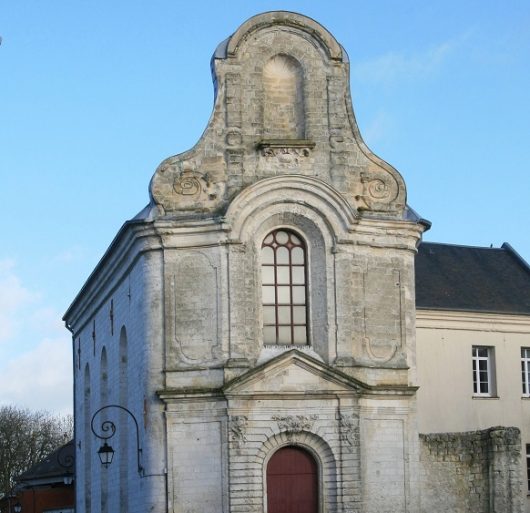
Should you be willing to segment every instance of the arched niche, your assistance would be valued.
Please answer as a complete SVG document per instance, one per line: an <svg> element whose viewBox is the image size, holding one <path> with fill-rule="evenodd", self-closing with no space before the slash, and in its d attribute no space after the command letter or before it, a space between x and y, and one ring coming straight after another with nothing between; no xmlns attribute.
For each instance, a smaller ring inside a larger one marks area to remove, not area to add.
<svg viewBox="0 0 530 513"><path fill-rule="evenodd" d="M120 418L119 445L120 449L119 453L122 463L119 467L119 513L127 513L129 510L129 489L128 485L129 479L129 445L128 441L129 435L129 424L128 419L125 413L121 411ZM119 350L119 403L121 406L128 407L129 388L128 359L128 341L126 327L122 326L120 331Z"/></svg>
<svg viewBox="0 0 530 513"><path fill-rule="evenodd" d="M271 58L264 64L262 77L264 98L263 105L263 135L265 139L280 139L284 140L295 139L304 139L305 135L304 79L302 66L296 59L289 55L283 54L277 54Z"/></svg>
<svg viewBox="0 0 530 513"><path fill-rule="evenodd" d="M86 363L84 371L83 394L83 426L84 438L82 447L84 447L83 462L84 462L83 469L84 477L83 481L84 485L84 513L91 513L92 466L92 439L90 427L91 417L91 393L90 370L89 364Z"/></svg>

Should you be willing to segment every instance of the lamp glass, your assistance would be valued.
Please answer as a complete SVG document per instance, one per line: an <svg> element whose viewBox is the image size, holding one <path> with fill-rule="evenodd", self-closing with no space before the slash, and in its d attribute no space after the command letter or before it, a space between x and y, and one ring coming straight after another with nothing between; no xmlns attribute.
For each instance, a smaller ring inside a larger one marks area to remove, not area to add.
<svg viewBox="0 0 530 513"><path fill-rule="evenodd" d="M105 442L100 448L98 451L98 455L103 466L108 467L112 462L114 454L114 449L109 445Z"/></svg>

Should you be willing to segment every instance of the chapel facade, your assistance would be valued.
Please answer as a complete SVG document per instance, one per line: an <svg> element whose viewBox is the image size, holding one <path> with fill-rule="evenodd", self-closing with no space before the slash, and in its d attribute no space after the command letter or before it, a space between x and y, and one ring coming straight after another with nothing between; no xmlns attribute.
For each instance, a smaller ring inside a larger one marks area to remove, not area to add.
<svg viewBox="0 0 530 513"><path fill-rule="evenodd" d="M397 170L371 152L361 138L351 105L348 55L331 34L312 19L289 12L271 12L252 17L216 49L212 61L216 99L209 125L194 149L162 161L151 179L149 206L124 225L64 317L74 336L77 512L282 513L294 503L305 513L395 513L420 511L419 446L416 412L416 389L414 256L422 234L429 225L406 206L406 185ZM115 425L107 440L115 450L114 462L105 469L96 458L105 421Z"/></svg>

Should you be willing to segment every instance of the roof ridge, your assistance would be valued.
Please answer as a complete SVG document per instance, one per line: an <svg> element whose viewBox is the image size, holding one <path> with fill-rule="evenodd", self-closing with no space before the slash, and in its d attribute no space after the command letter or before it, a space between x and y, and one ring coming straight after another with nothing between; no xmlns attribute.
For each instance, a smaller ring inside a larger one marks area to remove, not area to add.
<svg viewBox="0 0 530 513"><path fill-rule="evenodd" d="M422 239L420 245L433 245L453 247L470 249L474 249L493 250L507 251L507 248L504 247L505 244L511 248L513 252L517 254L509 244L505 243L500 247L477 246L473 245L458 244L442 242L424 241Z"/></svg>

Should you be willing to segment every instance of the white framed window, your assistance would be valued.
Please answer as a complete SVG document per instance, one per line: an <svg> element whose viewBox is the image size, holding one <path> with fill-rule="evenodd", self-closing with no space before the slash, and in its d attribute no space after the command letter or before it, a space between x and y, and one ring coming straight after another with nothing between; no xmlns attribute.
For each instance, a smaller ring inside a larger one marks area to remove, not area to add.
<svg viewBox="0 0 530 513"><path fill-rule="evenodd" d="M282 345L308 345L307 314L307 255L305 243L300 236L287 229L278 229L269 233L263 241L261 249L261 262L263 321L263 340L265 344Z"/></svg>
<svg viewBox="0 0 530 513"><path fill-rule="evenodd" d="M492 347L480 346L472 346L472 353L473 387L473 392L474 396L491 397L496 395L495 387L494 349Z"/></svg>
<svg viewBox="0 0 530 513"><path fill-rule="evenodd" d="M522 384L522 395L525 397L530 397L530 348L521 348L521 362Z"/></svg>

